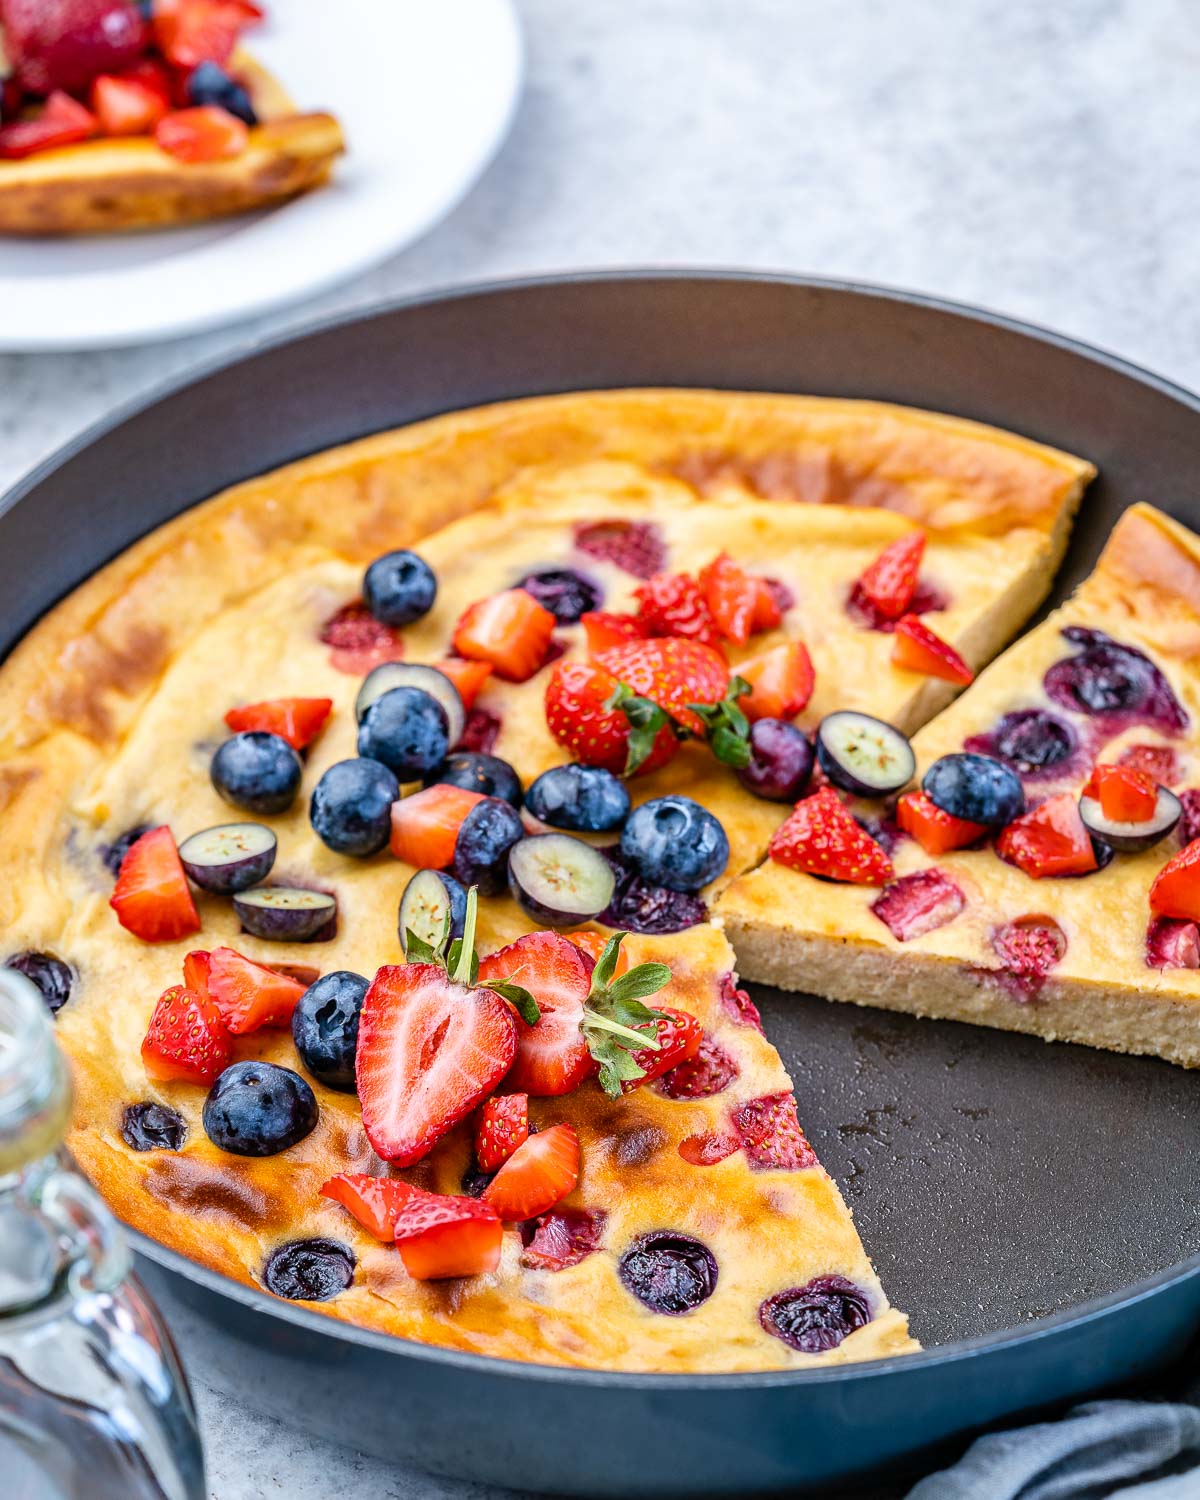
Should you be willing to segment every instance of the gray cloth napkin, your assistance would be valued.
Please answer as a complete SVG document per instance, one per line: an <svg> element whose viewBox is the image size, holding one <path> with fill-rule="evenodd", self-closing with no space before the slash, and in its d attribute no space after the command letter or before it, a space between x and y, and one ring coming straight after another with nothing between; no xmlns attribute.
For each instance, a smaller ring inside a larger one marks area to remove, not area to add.
<svg viewBox="0 0 1200 1500"><path fill-rule="evenodd" d="M1200 1406L1170 1402L1111 1400L1079 1405L1061 1419L982 1437L974 1442L957 1465L924 1478L910 1491L907 1500L1105 1500L1116 1494L1123 1500L1200 1500Z"/></svg>

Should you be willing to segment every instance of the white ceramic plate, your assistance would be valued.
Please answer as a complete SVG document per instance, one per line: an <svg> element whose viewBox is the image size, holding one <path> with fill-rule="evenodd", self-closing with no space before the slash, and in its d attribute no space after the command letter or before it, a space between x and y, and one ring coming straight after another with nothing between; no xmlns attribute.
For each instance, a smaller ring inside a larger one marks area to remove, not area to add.
<svg viewBox="0 0 1200 1500"><path fill-rule="evenodd" d="M508 0L269 0L272 20L248 38L248 47L284 84L301 109L327 109L341 119L349 145L330 185L280 208L198 227L135 235L41 240L0 239L0 351L50 351L137 344L213 328L314 294L363 271L412 242L450 211L473 184L506 134L519 95L522 67L521 33Z"/></svg>

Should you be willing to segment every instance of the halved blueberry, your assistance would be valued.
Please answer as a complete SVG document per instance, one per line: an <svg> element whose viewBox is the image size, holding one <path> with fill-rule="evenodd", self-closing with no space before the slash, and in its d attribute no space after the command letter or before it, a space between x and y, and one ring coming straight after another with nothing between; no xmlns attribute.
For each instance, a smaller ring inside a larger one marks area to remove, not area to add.
<svg viewBox="0 0 1200 1500"><path fill-rule="evenodd" d="M614 846L601 851L613 869L616 884L611 902L598 920L614 929L649 935L660 935L678 932L708 920L708 909L703 899L697 895L678 891L642 879Z"/></svg>
<svg viewBox="0 0 1200 1500"><path fill-rule="evenodd" d="M883 797L899 791L912 779L916 768L915 757L908 739L899 731L877 718L852 710L830 713L820 722L816 737L816 758L822 769L833 784L855 795L873 798Z"/></svg>
<svg viewBox="0 0 1200 1500"><path fill-rule="evenodd" d="M615 877L611 866L599 851L581 840L564 833L551 833L522 839L510 849L508 857L509 888L514 898L534 920L553 926L574 926L593 919L609 906L615 887Z"/></svg>
<svg viewBox="0 0 1200 1500"><path fill-rule="evenodd" d="M280 736L263 731L247 731L232 736L221 745L213 757L211 765L211 778L215 789L224 800L245 811L261 815L273 815L285 811L291 806L301 782L303 767L297 752Z"/></svg>
<svg viewBox="0 0 1200 1500"><path fill-rule="evenodd" d="M339 1091L354 1093L356 1088L355 1065L359 1017L370 982L364 977L351 971L339 970L322 976L308 988L298 1001L292 1017L292 1036L301 1060L309 1073L325 1086Z"/></svg>
<svg viewBox="0 0 1200 1500"><path fill-rule="evenodd" d="M718 1279L718 1267L714 1255L698 1240L683 1233L659 1232L642 1236L621 1257L618 1268L621 1281L638 1300L652 1311L668 1315L679 1315L692 1310L713 1295Z"/></svg>
<svg viewBox="0 0 1200 1500"><path fill-rule="evenodd" d="M234 910L244 929L250 934L266 941L299 942L311 940L337 918L337 900L329 893L300 888L266 885L234 896Z"/></svg>
<svg viewBox="0 0 1200 1500"><path fill-rule="evenodd" d="M751 754L750 763L737 773L739 781L755 795L767 800L791 803L799 798L810 781L814 764L814 752L808 737L796 725L784 720L762 718L751 724L749 739Z"/></svg>
<svg viewBox="0 0 1200 1500"><path fill-rule="evenodd" d="M488 796L498 797L519 810L523 799L523 791L520 779L513 767L506 761L494 755L467 750L453 751L424 777L424 785L450 784Z"/></svg>
<svg viewBox="0 0 1200 1500"><path fill-rule="evenodd" d="M182 1116L167 1106L154 1102L143 1102L126 1107L122 1122L122 1137L130 1148L139 1152L155 1150L179 1150L186 1138L187 1126Z"/></svg>
<svg viewBox="0 0 1200 1500"><path fill-rule="evenodd" d="M342 761L330 766L321 777L310 799L310 821L315 832L325 845L336 852L362 858L376 854L388 844L391 828L390 806L401 796L399 782L394 772L377 760L360 758Z"/></svg>
<svg viewBox="0 0 1200 1500"><path fill-rule="evenodd" d="M691 798L673 794L650 800L639 807L629 817L621 836L620 850L623 857L645 881L677 891L695 893L723 872L729 860L729 842L721 823L714 815Z"/></svg>
<svg viewBox="0 0 1200 1500"><path fill-rule="evenodd" d="M240 822L215 826L192 835L179 846L179 857L189 878L203 890L219 895L229 895L246 890L264 880L274 866L277 849L276 834L264 825L251 822Z"/></svg>
<svg viewBox="0 0 1200 1500"><path fill-rule="evenodd" d="M275 1295L289 1300L306 1301L328 1301L348 1288L353 1280L357 1262L353 1251L343 1243L324 1237L315 1237L283 1245L272 1252L265 1265L263 1275L264 1285Z"/></svg>
<svg viewBox="0 0 1200 1500"><path fill-rule="evenodd" d="M233 1154L258 1157L276 1154L305 1138L316 1126L319 1111L310 1085L293 1071L268 1062L244 1061L228 1066L213 1083L203 1107L203 1124L210 1141L220 1149Z"/></svg>
<svg viewBox="0 0 1200 1500"><path fill-rule="evenodd" d="M577 570L568 568L555 569L551 568L537 571L526 576L516 586L526 591L554 615L560 625L576 624L584 613L598 609L603 601L603 590L595 580Z"/></svg>
<svg viewBox="0 0 1200 1500"><path fill-rule="evenodd" d="M453 682L440 670L428 665L400 662L386 662L372 669L362 683L355 701L356 721L361 722L369 707L387 692L398 687L410 687L422 689L440 702L447 715L447 735L451 747L457 745L464 732L466 713L461 695Z"/></svg>
<svg viewBox="0 0 1200 1500"><path fill-rule="evenodd" d="M466 892L463 886L450 875L430 869L416 871L406 886L399 905L398 927L401 944L406 956L408 951L408 936L410 932L430 946L436 947L443 936L446 913L450 915L450 938L461 937L464 931Z"/></svg>
<svg viewBox="0 0 1200 1500"><path fill-rule="evenodd" d="M965 752L945 755L933 763L925 774L922 784L923 791L937 807L955 817L990 826L1001 826L1011 822L1023 812L1025 803L1022 782L1012 768L994 757Z"/></svg>
<svg viewBox="0 0 1200 1500"><path fill-rule="evenodd" d="M631 808L630 796L623 782L609 771L599 767L575 763L554 767L540 775L530 786L526 799L527 810L534 818L552 827L574 832L603 832L619 828L628 816Z"/></svg>
<svg viewBox="0 0 1200 1500"><path fill-rule="evenodd" d="M475 884L482 895L496 895L506 888L509 850L526 834L520 816L510 804L497 798L489 798L471 808L458 831L453 862L453 875L466 889Z"/></svg>
<svg viewBox="0 0 1200 1500"><path fill-rule="evenodd" d="M448 717L440 701L423 689L410 686L400 686L386 691L368 707L359 726L357 745L359 756L383 763L402 781L420 778L444 759L450 746Z"/></svg>
<svg viewBox="0 0 1200 1500"><path fill-rule="evenodd" d="M803 1286L782 1291L762 1302L759 1311L760 1323L766 1331L801 1353L816 1354L836 1348L848 1335L871 1321L872 1314L867 1293L843 1276L832 1274L815 1278Z"/></svg>
<svg viewBox="0 0 1200 1500"><path fill-rule="evenodd" d="M364 576L363 595L370 613L378 620L392 627L401 627L414 622L428 613L437 595L437 578L429 565L415 553L405 548L383 555L370 564Z"/></svg>
<svg viewBox="0 0 1200 1500"><path fill-rule="evenodd" d="M4 966L20 973L40 991L51 1013L56 1014L70 999L74 978L73 969L62 960L52 955L34 951L28 951L13 956L6 960Z"/></svg>
<svg viewBox="0 0 1200 1500"><path fill-rule="evenodd" d="M1140 822L1116 822L1106 818L1097 799L1085 796L1081 798L1079 805L1080 815L1087 831L1095 840L1115 851L1125 853L1136 853L1153 846L1170 834L1179 823L1183 814L1183 807L1179 798L1167 788L1158 787L1155 812L1150 818Z"/></svg>

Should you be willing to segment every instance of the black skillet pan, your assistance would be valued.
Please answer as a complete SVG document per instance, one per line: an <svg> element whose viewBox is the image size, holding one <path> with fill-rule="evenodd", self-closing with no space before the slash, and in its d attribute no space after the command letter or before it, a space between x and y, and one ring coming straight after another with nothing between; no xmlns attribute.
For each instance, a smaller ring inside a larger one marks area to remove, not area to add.
<svg viewBox="0 0 1200 1500"><path fill-rule="evenodd" d="M605 1495L695 1495L826 1489L927 1465L978 1428L1141 1376L1181 1353L1200 1323L1200 1077L1163 1063L759 991L767 1029L794 1075L803 1119L823 1160L843 1185L893 1301L907 1310L927 1353L865 1366L775 1375L641 1377L534 1367L435 1350L351 1328L229 1282L135 1235L143 1273L174 1319L186 1359L197 1319L224 1332L216 1361L195 1372L248 1403L350 1445L452 1474L529 1489ZM1107 356L1000 319L878 290L783 278L644 274L547 280L418 300L312 331L208 371L87 434L36 471L0 505L1 655L51 603L147 530L228 484L333 444L450 409L514 397L592 387L683 385L873 397L979 418L1092 458L1103 475L1087 496L1057 595L1086 573L1121 509L1145 498L1200 526L1200 400Z"/></svg>

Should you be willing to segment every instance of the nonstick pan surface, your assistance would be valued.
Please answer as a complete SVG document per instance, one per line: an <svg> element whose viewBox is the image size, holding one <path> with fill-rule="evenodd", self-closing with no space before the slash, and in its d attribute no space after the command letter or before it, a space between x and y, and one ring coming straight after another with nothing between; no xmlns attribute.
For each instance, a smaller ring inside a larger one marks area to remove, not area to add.
<svg viewBox="0 0 1200 1500"><path fill-rule="evenodd" d="M1181 1351L1200 1323L1200 1076L1169 1065L942 1022L932 1022L758 990L767 1029L793 1075L804 1126L846 1195L893 1301L906 1310L929 1353L870 1367L758 1377L634 1377L534 1369L428 1349L347 1328L220 1279L139 1238L145 1272L176 1317L186 1360L197 1317L229 1334L218 1363L197 1372L281 1416L368 1450L495 1483L581 1493L729 1493L823 1487L924 1462L982 1425L1079 1396L1144 1372ZM876 289L772 277L630 274L515 284L423 299L316 329L205 373L84 436L34 473L0 506L0 556L6 564L0 654L54 601L149 528L228 484L341 441L453 408L547 392L615 386L672 385L821 393L896 401L991 422L1093 459L1102 476L1087 494L1055 600L1088 571L1119 512L1145 499L1200 527L1200 401L1110 357L997 318Z"/></svg>

